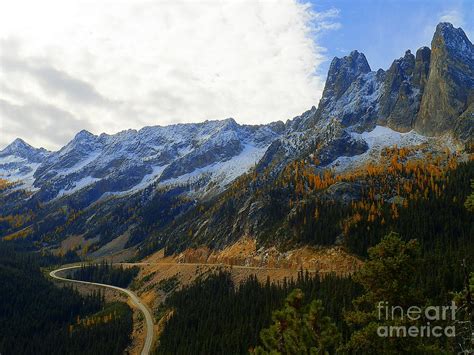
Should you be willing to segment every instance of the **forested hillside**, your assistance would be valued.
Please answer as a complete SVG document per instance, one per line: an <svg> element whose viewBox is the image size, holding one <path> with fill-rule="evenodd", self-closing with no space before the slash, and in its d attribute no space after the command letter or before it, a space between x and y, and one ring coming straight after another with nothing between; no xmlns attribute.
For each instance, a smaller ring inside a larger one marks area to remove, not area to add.
<svg viewBox="0 0 474 355"><path fill-rule="evenodd" d="M280 307L287 294L296 287L301 288L307 295L307 302L317 297L322 299L326 309L326 314L331 316L342 330L347 339L348 330L343 321L343 311L350 307L352 299L359 295L362 290L349 278L342 278L331 275L323 279L301 272L297 280L287 280L280 284L272 283L268 281L264 284L259 283L256 278L251 277L239 285L235 285L228 273L220 273L203 280L199 280L192 285L172 295L161 308L161 315L168 309L173 309L173 314L160 337L157 354L245 354L259 342L259 331L270 323L272 311ZM187 334L179 337L178 334Z"/></svg>
<svg viewBox="0 0 474 355"><path fill-rule="evenodd" d="M259 246L268 247L274 245L284 250L299 245L327 245L342 244L352 251L362 256L366 255L367 248L379 242L382 236L393 230L407 237L417 237L430 244L436 236L445 241L470 238L473 224L462 204L469 191L470 181L474 176L472 153L468 159L449 152L432 153L423 145L409 148L390 147L383 150L374 163L370 162L356 169L339 172L329 169L320 169L317 161L310 159L297 160L288 165L279 175L273 176L269 171L260 173L254 172L241 177L223 194L213 201L204 201L163 228L161 219L157 220L146 214L140 231L144 235L139 239L145 239L139 251L142 257L165 246L167 255L180 252L187 248L206 244L213 248L221 248L235 241L244 234L250 235L256 239Z"/></svg>
<svg viewBox="0 0 474 355"><path fill-rule="evenodd" d="M167 309L173 312L161 337L158 353L164 354L174 348L183 354L190 354L192 349L199 349L206 353L225 353L235 348L234 353L245 353L259 342L259 332L270 325L270 313L283 305L283 299L292 289L302 289L307 302L321 298L324 314L331 317L342 336L342 344L347 343L347 349L358 349L364 354L384 347L383 343L375 343L378 337L368 328L351 339L352 334L370 321L376 301L381 297L394 304L421 305L449 305L457 293L466 299L457 304L469 304L469 286L466 275L474 271L474 224L471 181L474 175L474 160L459 164L448 158L443 162L439 159L412 165L412 163L396 165L397 159L392 159L388 168L371 167L357 175L323 177L307 175L301 167L296 167L281 185L287 189L295 187L289 204L293 206L293 223L287 231L288 235L305 236L305 243L324 244L325 235L330 245L339 237L344 247L368 261L362 272L356 274L355 279L329 276L322 279L301 275L296 281L287 281L283 284L260 284L252 278L240 285L234 285L228 275L222 274L201 280L171 296L161 308L160 315ZM340 182L361 180L361 176L369 188L362 191L360 201L343 204L322 198L317 188L332 179ZM442 339L396 343L405 351L456 351L458 344ZM384 195L397 191L398 200L384 201ZM363 293L359 285L363 285L368 295L374 294L372 301L368 302L369 296L358 297ZM180 329L186 329L187 337L181 340L176 337ZM357 305L357 312L351 313L353 300ZM386 346L386 354L394 348ZM236 189L234 194L245 193Z"/></svg>
<svg viewBox="0 0 474 355"><path fill-rule="evenodd" d="M397 354L454 353L462 349L472 349L469 321L474 320L474 300L470 297L474 291L474 275L472 264L462 269L463 260L455 260L459 267L458 279L453 282L439 279L437 270L432 274L427 265L434 267L429 256L423 253L419 242L415 239L405 242L396 232L383 237L379 244L369 249L369 258L361 270L355 273L354 277L338 277L330 274L322 277L301 271L296 280L285 280L281 283L260 283L252 276L238 286L234 284L229 274L221 273L197 280L193 284L174 293L157 309L157 317L167 319L164 330L160 336L156 354L192 354L196 353L217 354L244 354L248 353L265 354L300 354L305 349L318 349L327 354L341 353L370 354ZM455 338L440 337L392 337L388 339L378 336L377 328L396 325L423 326L423 319L416 322L399 315L393 318L377 316L380 300L386 300L387 304L408 308L412 306L423 308L436 305L446 305L455 300L460 310L454 318L431 320L432 326L454 326L457 331ZM433 284L440 286L444 283L443 290L433 290ZM471 282L467 278L469 269L471 273ZM443 269L444 264L434 270Z"/></svg>
<svg viewBox="0 0 474 355"><path fill-rule="evenodd" d="M94 292L88 296L82 296L76 291L67 287L59 288L44 277L39 267L38 257L25 253L18 253L3 242L0 246L0 282L1 286L0 299L0 353L7 355L16 354L122 354L129 343L132 326L132 312L126 304L105 304L102 293Z"/></svg>

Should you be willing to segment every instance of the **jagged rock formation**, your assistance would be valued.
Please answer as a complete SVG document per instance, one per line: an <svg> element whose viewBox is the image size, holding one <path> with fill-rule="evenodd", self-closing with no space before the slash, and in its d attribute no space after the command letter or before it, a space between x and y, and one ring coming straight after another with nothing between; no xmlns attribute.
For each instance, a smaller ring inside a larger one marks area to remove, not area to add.
<svg viewBox="0 0 474 355"><path fill-rule="evenodd" d="M372 72L364 54L354 51L349 54L351 55L341 58L334 58L330 66L326 83L315 117L316 123L326 121L329 119L337 119L345 127L354 126L359 130L363 131L371 127L376 115L375 101L380 95L381 82L383 77L383 72Z"/></svg>
<svg viewBox="0 0 474 355"><path fill-rule="evenodd" d="M413 79L416 62L415 57L408 49L403 57L394 61L389 69L386 73L383 88L383 93L380 99L380 105L378 119L378 123L389 127L398 131L409 131L412 127L418 111L421 94L420 88ZM417 52L417 57L423 57L421 53L422 49Z"/></svg>
<svg viewBox="0 0 474 355"><path fill-rule="evenodd" d="M331 102L338 101L341 97L351 85L360 75L367 73L371 71L370 67L364 54L355 50L348 56L341 58L334 58L330 66L327 79L322 98L319 105L319 109L326 109Z"/></svg>
<svg viewBox="0 0 474 355"><path fill-rule="evenodd" d="M337 119L343 127L359 132L371 129L377 124L389 127L400 132L406 132L415 128L421 134L438 136L448 133L462 141L472 140L473 132L473 110L471 105L474 101L474 48L462 29L455 29L451 24L441 23L437 27L432 43L432 51L427 47L418 48L415 56L408 49L403 57L395 60L387 71L380 70L376 72L370 71L370 67L364 55L356 51L351 52L349 56L335 59L331 63L325 88L317 110L309 124L324 126L320 122Z"/></svg>
<svg viewBox="0 0 474 355"><path fill-rule="evenodd" d="M462 29L457 29L448 23L440 23L437 27L431 44L432 48L429 76L421 102L420 112L415 126L419 132L429 135L438 135L450 132L454 132L461 139L472 138L472 128L474 124L471 105L474 101L474 47Z"/></svg>

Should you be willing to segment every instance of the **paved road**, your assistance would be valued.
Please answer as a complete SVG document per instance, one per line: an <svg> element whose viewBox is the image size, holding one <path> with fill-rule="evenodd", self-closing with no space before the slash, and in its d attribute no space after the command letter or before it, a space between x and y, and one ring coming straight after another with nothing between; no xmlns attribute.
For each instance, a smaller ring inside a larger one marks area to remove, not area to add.
<svg viewBox="0 0 474 355"><path fill-rule="evenodd" d="M81 267L81 265L75 265L73 266L64 267L50 272L50 276L56 279L64 281L71 282L94 285L102 287L106 287L114 289L124 293L131 298L133 304L144 314L146 322L146 331L147 331L145 343L141 355L149 355L153 339L153 319L150 311L134 292L115 286L97 283L68 279L57 275L57 273L68 270ZM174 266L196 266L219 267L252 270L282 270L282 268L274 267L245 266L239 265L217 264L198 263L152 262L139 262L137 263L114 263L114 265L135 266L165 265ZM307 270L311 273L316 273L319 271L313 270ZM329 271L320 271L322 274L331 272Z"/></svg>
<svg viewBox="0 0 474 355"><path fill-rule="evenodd" d="M115 286L97 283L68 279L57 275L57 273L68 270L82 267L79 265L75 265L77 266L72 266L60 268L50 272L50 276L58 280L76 283L79 283L93 285L114 289L126 294L130 298L132 302L136 307L140 309L144 316L146 321L146 337L144 345L141 354L144 355L148 355L151 349L153 338L153 318L149 310L143 302L139 298L135 293L129 290Z"/></svg>

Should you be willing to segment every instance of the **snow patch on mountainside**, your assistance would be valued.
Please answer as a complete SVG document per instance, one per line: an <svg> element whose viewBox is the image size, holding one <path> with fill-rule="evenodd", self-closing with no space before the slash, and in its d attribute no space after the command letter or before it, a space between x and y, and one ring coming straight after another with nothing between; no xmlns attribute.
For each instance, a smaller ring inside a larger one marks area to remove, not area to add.
<svg viewBox="0 0 474 355"><path fill-rule="evenodd" d="M244 148L240 154L226 161L214 163L203 168L199 168L189 173L181 175L179 177L166 180L162 184L166 186L183 185L191 185L202 179L208 179L216 183L221 188L226 186L238 177L251 169L263 156L268 148L269 146L259 147L249 144L245 144Z"/></svg>
<svg viewBox="0 0 474 355"><path fill-rule="evenodd" d="M27 189L33 191L39 190L33 186L35 180L34 178L34 174L38 168L42 164L38 163L31 163L24 159L19 157L13 156L8 156L0 159L0 177L13 182L19 182L14 188L15 190L20 189ZM11 165L15 165L12 169Z"/></svg>
<svg viewBox="0 0 474 355"><path fill-rule="evenodd" d="M0 157L0 166L5 164L16 163L26 162L26 159L11 155L10 156L2 157Z"/></svg>
<svg viewBox="0 0 474 355"><path fill-rule="evenodd" d="M168 165L167 163L166 165L160 166L154 166L151 173L144 176L141 182L136 185L130 189L125 191L120 192L116 192L115 195L125 195L136 192L142 190L146 188L155 182L161 175ZM111 194L107 194L106 196L110 195Z"/></svg>
<svg viewBox="0 0 474 355"><path fill-rule="evenodd" d="M362 140L366 142L369 148L365 153L351 157L343 156L336 159L336 160L328 166L337 172L341 172L349 168L353 168L377 159L384 148L394 146L403 147L422 144L430 139L413 131L403 133L397 132L387 127L381 126L376 126L372 131L360 133L352 132L349 134L355 139Z"/></svg>
<svg viewBox="0 0 474 355"><path fill-rule="evenodd" d="M72 194L96 182L101 180L101 179L90 177L92 176L87 176L73 183L65 189L61 189L58 193L56 197L57 198L63 197L63 196Z"/></svg>
<svg viewBox="0 0 474 355"><path fill-rule="evenodd" d="M257 147L247 144L246 144L242 152L237 156L225 162L220 163L216 164L216 167L214 171L214 177L219 180L221 186L224 186L236 179L239 176L243 174L249 170L261 159L268 148L268 146L262 147Z"/></svg>
<svg viewBox="0 0 474 355"><path fill-rule="evenodd" d="M402 133L395 131L387 127L381 126L376 126L372 131L368 132L358 133L352 132L351 135L356 139L361 139L367 142L369 148L386 147L394 145L398 145L399 147L404 146L416 144L420 144L426 142L427 138L413 131Z"/></svg>
<svg viewBox="0 0 474 355"><path fill-rule="evenodd" d="M95 160L100 156L100 152L95 152L91 154L88 157L83 160L80 161L70 168L64 169L59 170L58 173L59 176L65 176L79 171L91 163Z"/></svg>
<svg viewBox="0 0 474 355"><path fill-rule="evenodd" d="M372 109L375 109L377 101L380 97L382 92L382 82L378 80L376 72L370 72L363 75L351 85L341 98L341 99L336 102L330 113L334 117L343 117L358 111L362 107L366 110L372 106Z"/></svg>

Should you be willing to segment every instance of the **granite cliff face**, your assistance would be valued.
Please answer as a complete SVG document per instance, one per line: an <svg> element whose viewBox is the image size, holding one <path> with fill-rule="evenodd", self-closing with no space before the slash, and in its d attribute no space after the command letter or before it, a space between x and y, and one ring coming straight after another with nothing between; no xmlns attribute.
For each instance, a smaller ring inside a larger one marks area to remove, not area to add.
<svg viewBox="0 0 474 355"><path fill-rule="evenodd" d="M452 132L459 138L464 140L472 138L474 123L472 105L474 101L474 47L461 28L456 29L450 23L440 23L437 27L431 44L432 50L429 75L424 94L422 98L419 115L415 127L419 132L429 135L437 135Z"/></svg>
<svg viewBox="0 0 474 355"><path fill-rule="evenodd" d="M420 88L423 93L425 87L428 80L430 66L431 56L431 49L427 47L422 47L417 50L415 60L415 67L412 80L413 84Z"/></svg>
<svg viewBox="0 0 474 355"><path fill-rule="evenodd" d="M383 86L383 93L380 99L380 105L378 117L378 122L395 130L404 132L412 129L419 108L422 92L418 81L414 80L415 69L417 62L410 50L407 50L403 58L395 60L385 74L385 78ZM423 49L417 50L417 57L422 58ZM423 61L417 61L423 66ZM421 70L417 70L417 75L420 71Z"/></svg>
<svg viewBox="0 0 474 355"><path fill-rule="evenodd" d="M315 119L317 124L328 120L335 119L341 122L343 127L355 126L359 130L365 130L371 126L376 116L376 101L380 94L380 90L383 77L383 72L372 72L364 54L354 51L342 58L334 58L330 66L326 83L316 114Z"/></svg>

